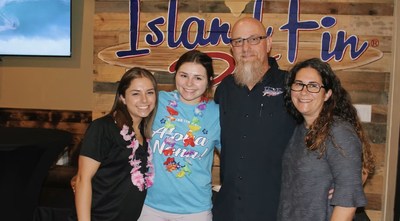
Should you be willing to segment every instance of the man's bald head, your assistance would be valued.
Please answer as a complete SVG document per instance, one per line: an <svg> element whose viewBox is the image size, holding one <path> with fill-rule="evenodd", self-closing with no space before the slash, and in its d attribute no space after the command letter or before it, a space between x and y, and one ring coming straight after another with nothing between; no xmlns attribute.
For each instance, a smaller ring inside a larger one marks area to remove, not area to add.
<svg viewBox="0 0 400 221"><path fill-rule="evenodd" d="M269 68L268 57L271 47L272 41L270 37L266 37L266 30L263 24L256 19L249 17L245 17L240 19L232 26L231 37L232 42L231 45L232 54L235 59L236 64L235 79L239 85L245 85L251 89L256 83L260 81Z"/></svg>

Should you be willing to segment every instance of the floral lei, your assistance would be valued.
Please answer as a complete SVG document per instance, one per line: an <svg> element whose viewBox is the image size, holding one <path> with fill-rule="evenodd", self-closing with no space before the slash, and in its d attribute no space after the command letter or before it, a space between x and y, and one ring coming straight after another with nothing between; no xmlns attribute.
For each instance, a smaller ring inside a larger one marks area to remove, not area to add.
<svg viewBox="0 0 400 221"><path fill-rule="evenodd" d="M139 159L135 159L135 153L138 147L139 147L139 143L137 139L135 138L135 134L132 130L132 134L129 134L129 127L125 125L123 125L123 127L120 133L125 141L130 141L130 144L126 147L132 149L132 153L129 157L129 162L132 167L133 167L131 171L130 170L131 176L131 180L134 185L138 187L139 191L142 191L152 186L153 185L154 175L154 167L152 163L152 158L153 158L151 149L149 147L148 149L147 166L146 164L147 171L144 175L140 171L141 165L141 160Z"/></svg>
<svg viewBox="0 0 400 221"><path fill-rule="evenodd" d="M166 147L163 151L164 156L168 157L163 164L168 172L177 171L176 177L181 178L185 176L190 175L192 172L190 168L192 164L188 160L188 158L184 159L185 163L182 166L180 162L176 162L175 158L170 156L174 153L174 146L177 141L171 136L167 136L164 141ZM183 146L186 147L190 146L194 148L196 147L195 142L195 133L200 130L201 130L200 121L203 116L203 113L206 109L208 101L208 98L204 97L201 97L200 102L196 106L194 110L194 116L188 124L188 129L183 140ZM177 108L180 101L179 94L176 90L172 94L174 98L168 101L170 103L165 107L170 116L166 116L167 119L163 118L160 123L164 123L164 128L170 129L175 128L176 120L175 118L179 115L178 109ZM186 157L190 157L192 154L196 154L194 150L189 149L184 153ZM203 135L208 133L206 129L202 129Z"/></svg>
<svg viewBox="0 0 400 221"><path fill-rule="evenodd" d="M189 145L193 147L195 147L194 139L195 139L194 133L200 130L201 129L200 122L200 118L198 117L203 117L203 111L207 108L208 98L203 96L200 101L198 105L195 107L194 112L194 116L188 125L188 130L186 133L187 138L183 140L185 148ZM175 128L175 123L174 125L175 117L173 117L179 115L179 112L175 109L178 107L179 99L179 95L177 91L174 91L173 94L174 99L173 100L169 100L169 105L165 106L170 116L167 117L168 119L165 123L164 127L169 129L171 128Z"/></svg>

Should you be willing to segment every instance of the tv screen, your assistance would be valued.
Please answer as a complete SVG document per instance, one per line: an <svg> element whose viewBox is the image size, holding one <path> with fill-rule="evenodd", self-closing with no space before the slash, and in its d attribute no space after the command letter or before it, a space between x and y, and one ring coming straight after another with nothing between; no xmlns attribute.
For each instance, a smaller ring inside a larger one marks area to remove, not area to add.
<svg viewBox="0 0 400 221"><path fill-rule="evenodd" d="M0 56L67 56L71 56L71 0L0 0Z"/></svg>

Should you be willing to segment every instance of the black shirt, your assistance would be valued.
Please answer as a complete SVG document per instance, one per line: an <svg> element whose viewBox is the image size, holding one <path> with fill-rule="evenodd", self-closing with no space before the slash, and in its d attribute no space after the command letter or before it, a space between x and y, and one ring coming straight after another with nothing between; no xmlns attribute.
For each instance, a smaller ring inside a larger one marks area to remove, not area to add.
<svg viewBox="0 0 400 221"><path fill-rule="evenodd" d="M82 144L80 155L89 157L101 163L97 171L92 180L92 197L91 220L98 221L133 221L139 218L146 194L146 190L141 191L132 183L130 171L132 170L128 157L132 154L132 149L127 147L129 142L124 140L119 129L110 115L107 115L92 122L86 132ZM141 160L141 173L146 172L147 157L148 155L147 150L148 146L145 138L142 145L139 146L135 153L135 158ZM69 220L76 220L75 213Z"/></svg>
<svg viewBox="0 0 400 221"><path fill-rule="evenodd" d="M213 221L255 221L268 220L275 221L279 201L281 174L281 161L284 150L292 134L296 122L287 112L284 105L284 88L286 72L279 70L276 61L270 58L269 62L271 67L264 76L261 82L256 85L251 91L246 87L240 86L235 83L233 76L226 77L217 88L215 95L215 100L220 106L221 142L222 147L221 154L221 180L222 186L217 196L213 211Z"/></svg>

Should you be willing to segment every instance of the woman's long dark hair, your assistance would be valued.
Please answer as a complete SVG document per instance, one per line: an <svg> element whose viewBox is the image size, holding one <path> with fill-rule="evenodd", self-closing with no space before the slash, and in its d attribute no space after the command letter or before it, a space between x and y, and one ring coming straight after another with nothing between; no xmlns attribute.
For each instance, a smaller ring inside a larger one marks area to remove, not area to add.
<svg viewBox="0 0 400 221"><path fill-rule="evenodd" d="M350 123L354 128L358 136L362 143L363 159L363 167L368 170L369 173L372 173L374 169L374 159L371 150L370 144L363 129L355 108L352 104L350 96L347 91L343 88L339 79L335 74L328 63L324 62L317 58L312 58L296 64L289 72L286 84L286 89L285 102L288 112L294 116L298 123L304 123L304 118L294 105L291 98L290 88L294 81L298 72L302 69L308 67L315 69L318 72L322 79L322 83L326 91L331 90L333 95L326 101L325 101L322 109L316 120L312 123L306 136L305 141L307 148L312 151L318 151L321 157L326 151L326 147L325 143L330 137L330 130L334 121L334 116L345 121Z"/></svg>
<svg viewBox="0 0 400 221"><path fill-rule="evenodd" d="M141 126L143 128L144 134L146 138L150 138L152 135L152 129L151 129L154 119L157 107L158 96L156 79L154 77L152 73L145 69L136 67L134 67L125 72L125 73L121 78L117 90L113 106L109 113L115 121L118 127L122 129L123 125L127 125L132 132L133 130L133 121L131 115L130 115L126 105L122 102L121 96L125 98L125 93L134 79L142 78L146 78L150 80L155 90L156 97L155 106L154 110L146 117L142 119Z"/></svg>

